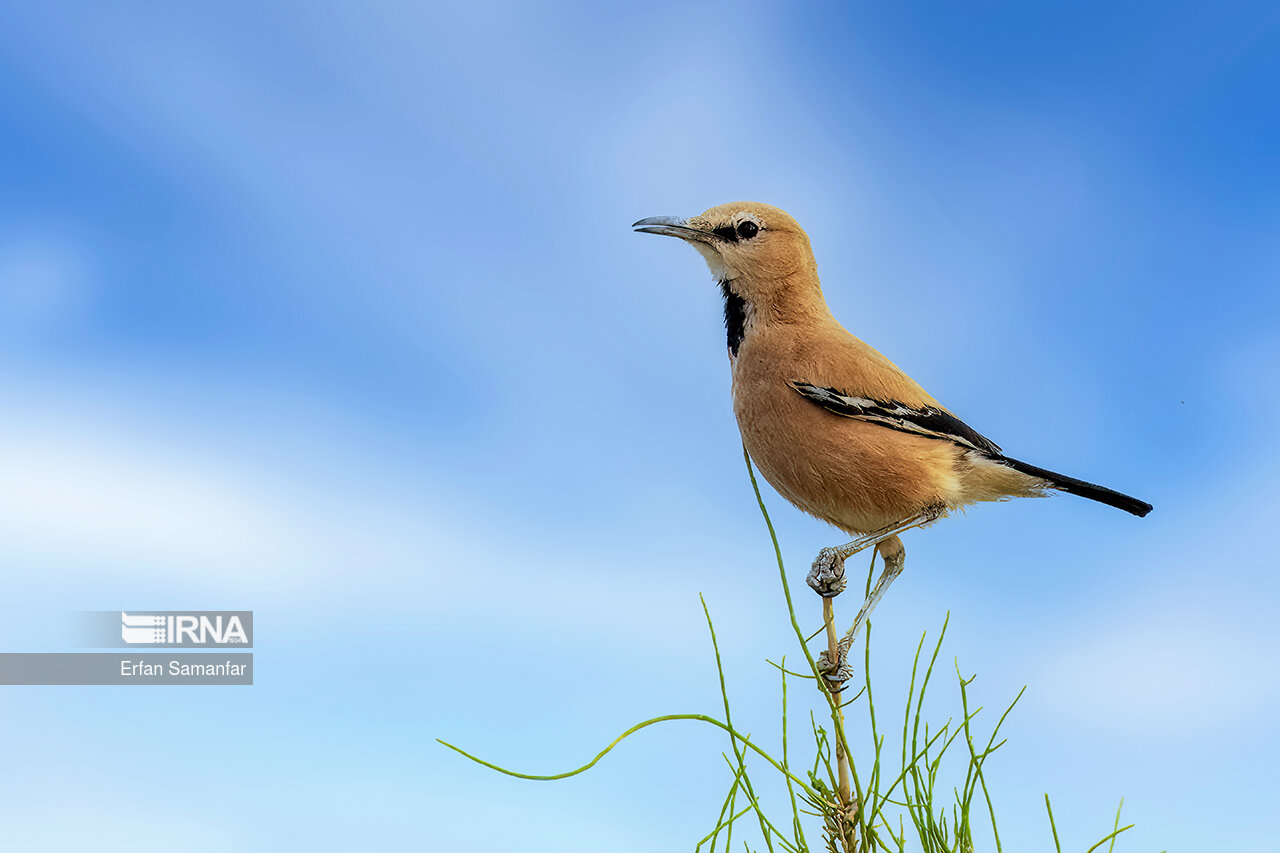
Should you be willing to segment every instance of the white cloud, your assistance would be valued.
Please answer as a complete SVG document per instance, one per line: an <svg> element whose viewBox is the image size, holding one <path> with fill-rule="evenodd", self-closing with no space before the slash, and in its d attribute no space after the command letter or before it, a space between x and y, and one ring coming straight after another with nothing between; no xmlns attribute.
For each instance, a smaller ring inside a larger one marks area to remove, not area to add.
<svg viewBox="0 0 1280 853"><path fill-rule="evenodd" d="M14 572L40 591L75 586L95 577L121 592L139 588L162 594L195 586L229 597L251 594L256 608L286 599L292 605L341 605L383 614L410 612L427 620L434 631L456 632L482 618L521 636L561 636L569 619L573 637L608 636L611 642L664 654L704 640L694 578L663 568L673 552L704 560L713 543L605 542L507 516L500 508L452 493L447 482L434 482L359 448L377 446L372 435L357 443L344 431L342 440L280 430L250 421L247 436L229 427L206 431L200 423L220 423L212 413L193 409L187 419L142 414L146 407L127 397L109 404L70 384L52 400L47 393L9 391L0 397L0 407L16 414L0 425L0 562L11 568L39 564L40 573ZM738 591L717 589L711 603L726 611L740 611L750 603ZM674 602L686 613L677 627L664 621ZM300 419L301 423L324 424L321 412ZM252 399L239 398L235 410L252 409Z"/></svg>
<svg viewBox="0 0 1280 853"><path fill-rule="evenodd" d="M1279 649L1270 637L1239 629L1225 612L1214 613L1190 604L1149 609L1135 601L1130 608L1144 613L1138 621L1118 620L1096 630L1080 631L1087 639L1061 652L1036 681L1058 711L1104 728L1156 736L1218 726L1256 710L1277 692L1274 680L1266 677Z"/></svg>
<svg viewBox="0 0 1280 853"><path fill-rule="evenodd" d="M1156 529L1162 546L1150 552L1111 555L1126 573L1107 588L1097 588L1096 607L1065 614L1055 629L1059 638L1046 670L1036 679L1061 712L1112 730L1155 735L1218 727L1256 712L1280 695L1274 666L1280 647L1271 625L1280 594L1273 576L1272 523L1262 513L1239 515L1237 507L1270 505L1269 488L1280 459L1259 458L1253 471L1226 477L1188 503L1170 507Z"/></svg>
<svg viewBox="0 0 1280 853"><path fill-rule="evenodd" d="M34 423L9 421L0 427L0 539L8 550L83 560L89 565L105 562L161 571L202 566L225 572L255 571L282 559L287 552L287 523L254 484L216 458L163 447L154 436L119 436L106 431L54 422Z"/></svg>

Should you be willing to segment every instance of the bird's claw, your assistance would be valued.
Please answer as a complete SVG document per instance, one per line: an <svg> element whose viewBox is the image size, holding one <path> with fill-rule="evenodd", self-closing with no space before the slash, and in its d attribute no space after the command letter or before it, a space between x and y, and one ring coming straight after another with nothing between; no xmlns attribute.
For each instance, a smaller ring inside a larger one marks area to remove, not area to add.
<svg viewBox="0 0 1280 853"><path fill-rule="evenodd" d="M806 578L806 583L823 598L831 598L840 594L848 586L845 574L844 557L840 555L837 549L828 547L821 550L812 565L811 569Z"/></svg>
<svg viewBox="0 0 1280 853"><path fill-rule="evenodd" d="M839 664L833 667L827 650L822 650L816 662L817 668L827 682L828 689L833 693L837 693L841 691L845 682L852 678L854 674L852 666L848 662L844 649L840 648L838 653L839 657Z"/></svg>

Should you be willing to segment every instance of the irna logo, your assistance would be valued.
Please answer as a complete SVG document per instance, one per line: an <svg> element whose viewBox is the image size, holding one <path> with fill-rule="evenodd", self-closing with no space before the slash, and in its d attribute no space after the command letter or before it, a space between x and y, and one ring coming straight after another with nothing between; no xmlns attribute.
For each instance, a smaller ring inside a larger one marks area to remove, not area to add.
<svg viewBox="0 0 1280 853"><path fill-rule="evenodd" d="M121 611L121 637L126 644L163 645L247 645L250 641L240 614L223 612L189 613L131 614Z"/></svg>

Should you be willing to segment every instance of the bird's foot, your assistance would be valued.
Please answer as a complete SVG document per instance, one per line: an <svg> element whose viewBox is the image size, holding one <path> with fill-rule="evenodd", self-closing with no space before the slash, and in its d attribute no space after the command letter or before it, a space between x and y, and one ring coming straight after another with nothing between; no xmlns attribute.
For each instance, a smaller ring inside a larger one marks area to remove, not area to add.
<svg viewBox="0 0 1280 853"><path fill-rule="evenodd" d="M812 565L811 569L806 578L806 583L823 598L832 598L840 594L847 586L845 574L845 558L837 548L828 547L821 550Z"/></svg>
<svg viewBox="0 0 1280 853"><path fill-rule="evenodd" d="M828 650L822 650L816 662L817 668L826 681L829 691L834 694L839 693L843 688L844 683L853 677L854 671L847 658L846 648L842 646L838 648L839 663L833 667Z"/></svg>

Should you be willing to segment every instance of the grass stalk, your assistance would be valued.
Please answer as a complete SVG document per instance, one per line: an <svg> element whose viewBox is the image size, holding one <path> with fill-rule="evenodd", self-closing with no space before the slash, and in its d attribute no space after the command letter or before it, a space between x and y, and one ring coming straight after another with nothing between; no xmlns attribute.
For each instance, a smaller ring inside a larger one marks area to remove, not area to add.
<svg viewBox="0 0 1280 853"><path fill-rule="evenodd" d="M838 775L838 793L840 810L845 813L856 807L853 798L850 780L850 760L844 745L838 739L835 747ZM826 631L828 662L833 667L832 674L839 675L840 656L839 638L834 615L834 597L823 597L822 602L824 626ZM843 684L839 680L825 679L827 688L834 700L831 705L833 724L837 730L843 730L844 718L840 700ZM851 845L846 842L845 846L851 849Z"/></svg>
<svg viewBox="0 0 1280 853"><path fill-rule="evenodd" d="M670 714L648 719L627 729L582 766L559 774L540 775L517 772L479 758L440 739L441 744L490 769L522 779L545 781L569 778L589 770L628 737L659 723L686 720L710 725L729 735L731 752L722 754L730 770L730 784L711 831L696 844L695 853L728 853L737 841L750 853L754 850L740 835L758 832L767 853L817 853L806 841L803 824L815 817L820 823L826 853L906 853L910 820L921 853L974 853L975 819L982 824L985 811L996 853L1003 850L985 764L1006 742L997 736L1023 691L1004 709L982 748L976 721L983 707L971 708L969 693L976 676L965 678L956 662L961 717L933 726L925 717L924 704L949 623L949 612L925 666L921 668L928 633L922 634L915 650L904 710L898 766L886 768L885 735L881 735L871 677L871 623L866 620L862 661L865 683L854 693L840 657L850 655L836 629L834 598L822 598L822 625L809 636L799 624L778 539L762 497L751 459L743 450L751 484L771 539L791 625L810 672L789 670L784 656L779 664L768 661L782 676L781 761L739 729L740 717L733 714L719 642L706 600L702 600L715 658L724 719L704 714ZM831 732L819 725L819 707L810 703L812 763L799 758L799 774L791 767L795 746L789 735L788 678L813 678L830 714ZM750 775L761 759L784 780L790 821L762 801ZM871 748L855 763L844 709L863 700L868 705L865 727L856 713L858 739L869 738ZM1131 827L1121 826L1118 808L1112 830L1086 852L1113 851L1117 837ZM827 669L821 669L809 644L825 632ZM1048 795L1044 798L1056 851L1062 849ZM873 552L866 585L870 589L877 555ZM954 776L955 763L962 761L963 779ZM962 737L965 748L950 749Z"/></svg>

